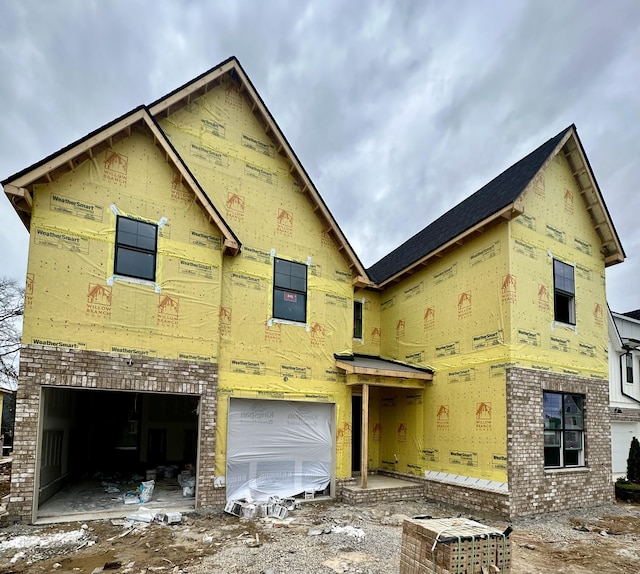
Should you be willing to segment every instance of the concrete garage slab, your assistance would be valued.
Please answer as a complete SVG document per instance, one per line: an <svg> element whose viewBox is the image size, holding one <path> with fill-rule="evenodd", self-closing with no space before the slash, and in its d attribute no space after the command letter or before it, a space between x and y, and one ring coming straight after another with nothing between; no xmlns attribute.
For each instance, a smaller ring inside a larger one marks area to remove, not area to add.
<svg viewBox="0 0 640 574"><path fill-rule="evenodd" d="M67 486L42 505L39 509L36 524L43 524L100 519L105 518L124 518L129 515L137 513L143 508L148 511L159 512L163 510L177 511L185 513L193 511L195 507L195 497L183 497L183 491L176 479L159 479L155 485L151 501L143 504L124 504L123 495L129 491L136 491L141 482L119 483L120 492L107 494L101 480L86 480Z"/></svg>

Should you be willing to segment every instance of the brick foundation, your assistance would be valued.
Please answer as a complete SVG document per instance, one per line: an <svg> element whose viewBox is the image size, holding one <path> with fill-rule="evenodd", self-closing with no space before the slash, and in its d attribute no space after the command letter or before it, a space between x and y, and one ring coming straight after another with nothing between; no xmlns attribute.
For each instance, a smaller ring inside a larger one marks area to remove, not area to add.
<svg viewBox="0 0 640 574"><path fill-rule="evenodd" d="M445 503L455 507L484 514L491 514L506 519L511 517L509 494L487 489L477 488L430 480L426 481L425 496L428 500Z"/></svg>
<svg viewBox="0 0 640 574"><path fill-rule="evenodd" d="M483 514L490 514L506 519L510 518L510 502L508 493L484 488L459 485L428 479L414 475L377 469L371 473L393 477L401 480L415 483L414 487L400 487L364 490L347 488L358 484L358 479L353 478L336 481L341 486L336 488L336 498L348 504L355 504L425 499L450 505L454 507Z"/></svg>
<svg viewBox="0 0 640 574"><path fill-rule="evenodd" d="M512 517L559 511L578 506L593 506L613 501L614 493L611 476L610 422L608 381L511 367L507 372L507 413L508 477L510 497L510 513ZM585 466L577 468L544 469L543 418L543 391L567 392L585 395L584 412L584 432Z"/></svg>
<svg viewBox="0 0 640 574"><path fill-rule="evenodd" d="M51 387L196 395L200 397L199 457L195 508L215 507L225 503L220 501L220 489L214 489L218 375L216 364L191 362L70 349L56 349L35 345L22 346L20 354L20 374L16 405L15 430L11 492L8 511L15 517L26 522L32 522L37 466L38 421L42 387ZM133 365L126 364L128 359L133 359Z"/></svg>

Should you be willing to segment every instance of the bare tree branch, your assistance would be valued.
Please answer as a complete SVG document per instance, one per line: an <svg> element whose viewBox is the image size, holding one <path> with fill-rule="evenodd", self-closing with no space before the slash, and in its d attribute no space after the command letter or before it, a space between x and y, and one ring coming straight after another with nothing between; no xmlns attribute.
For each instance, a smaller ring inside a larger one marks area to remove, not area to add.
<svg viewBox="0 0 640 574"><path fill-rule="evenodd" d="M15 388L18 379L17 356L19 349L22 323L21 319L24 307L24 292L15 280L0 276L0 383L9 388Z"/></svg>

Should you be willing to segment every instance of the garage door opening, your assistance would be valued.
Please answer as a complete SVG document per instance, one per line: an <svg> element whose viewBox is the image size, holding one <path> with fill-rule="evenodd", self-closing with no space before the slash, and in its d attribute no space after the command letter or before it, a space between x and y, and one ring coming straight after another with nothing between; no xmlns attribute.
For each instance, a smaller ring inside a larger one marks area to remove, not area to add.
<svg viewBox="0 0 640 574"><path fill-rule="evenodd" d="M184 489L182 484L195 485L199 421L199 396L115 391L44 388L40 421L39 478L37 519L60 518L68 515L106 513L113 516L131 514L139 504L125 504L125 493L139 491L142 482L155 477L153 504L160 504L164 507L193 507L195 489ZM190 473L194 478L187 480Z"/></svg>
<svg viewBox="0 0 640 574"><path fill-rule="evenodd" d="M334 404L293 401L239 399L232 398L229 405L226 469L226 492L227 500L245 499L259 501L266 500L271 496L287 497L330 495L335 466L334 423Z"/></svg>

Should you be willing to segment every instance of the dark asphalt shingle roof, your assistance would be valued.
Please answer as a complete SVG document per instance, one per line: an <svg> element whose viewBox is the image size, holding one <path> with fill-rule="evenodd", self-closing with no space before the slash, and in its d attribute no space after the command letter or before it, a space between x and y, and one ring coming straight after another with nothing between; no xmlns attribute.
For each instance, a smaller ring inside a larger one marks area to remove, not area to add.
<svg viewBox="0 0 640 574"><path fill-rule="evenodd" d="M485 219L513 203L524 190L565 135L574 126L570 126L564 130L509 168L479 190L446 213L366 270L374 283L381 283Z"/></svg>
<svg viewBox="0 0 640 574"><path fill-rule="evenodd" d="M640 320L640 309L636 310L623 313L623 315L624 315L637 320Z"/></svg>

